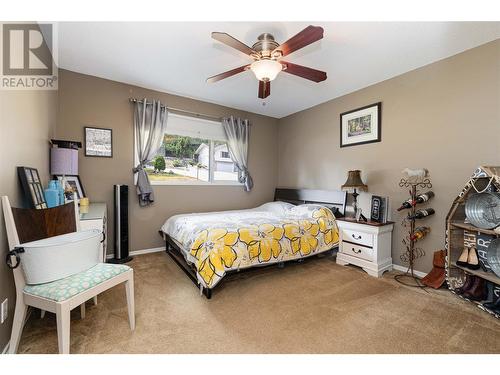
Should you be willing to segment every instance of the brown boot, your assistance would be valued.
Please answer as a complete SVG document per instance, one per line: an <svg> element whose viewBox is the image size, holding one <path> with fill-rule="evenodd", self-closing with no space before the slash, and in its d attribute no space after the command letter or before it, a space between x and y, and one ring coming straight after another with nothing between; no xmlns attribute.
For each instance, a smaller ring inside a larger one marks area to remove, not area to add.
<svg viewBox="0 0 500 375"><path fill-rule="evenodd" d="M440 250L435 252L434 251L433 264L433 268L430 273L425 276L422 280L422 283L427 286L437 289L441 287L445 280L445 268L444 270L445 262L445 250Z"/></svg>
<svg viewBox="0 0 500 375"><path fill-rule="evenodd" d="M478 301L485 300L487 297L487 291L486 284L485 280L480 277L475 277L475 280L471 288L463 293L463 297L467 298L474 301Z"/></svg>
<svg viewBox="0 0 500 375"><path fill-rule="evenodd" d="M462 287L455 289L455 293L460 295L464 293L470 289L474 283L476 276L470 275L471 274L466 274L466 278Z"/></svg>
<svg viewBox="0 0 500 375"><path fill-rule="evenodd" d="M433 262L433 266L436 267L441 268L445 268L446 254L445 250L439 250L435 252L434 251Z"/></svg>

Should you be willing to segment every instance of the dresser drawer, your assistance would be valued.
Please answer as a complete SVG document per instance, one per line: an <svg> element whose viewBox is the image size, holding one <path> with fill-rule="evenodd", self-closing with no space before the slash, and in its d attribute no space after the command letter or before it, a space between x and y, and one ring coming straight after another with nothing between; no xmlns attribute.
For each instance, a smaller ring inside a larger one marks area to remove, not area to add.
<svg viewBox="0 0 500 375"><path fill-rule="evenodd" d="M373 249L371 248L345 242L342 242L342 247L341 252L345 254L371 261L373 258Z"/></svg>
<svg viewBox="0 0 500 375"><path fill-rule="evenodd" d="M106 236L107 234L105 222L101 219L96 219L94 220L80 220L80 229L83 230L96 229L103 232L104 233L104 237L103 241L100 246L101 248L101 252L100 257L101 261L105 262L106 250L107 245Z"/></svg>
<svg viewBox="0 0 500 375"><path fill-rule="evenodd" d="M373 245L373 235L371 234L361 232L354 230L346 229L342 229L342 239L343 241L347 241L365 246L369 246L372 247Z"/></svg>

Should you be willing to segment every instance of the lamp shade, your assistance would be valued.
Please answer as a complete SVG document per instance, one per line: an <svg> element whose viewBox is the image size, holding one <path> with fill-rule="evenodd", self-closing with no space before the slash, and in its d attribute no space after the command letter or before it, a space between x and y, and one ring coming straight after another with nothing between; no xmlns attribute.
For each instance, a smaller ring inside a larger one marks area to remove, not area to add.
<svg viewBox="0 0 500 375"><path fill-rule="evenodd" d="M251 64L250 68L255 75L258 80L263 81L270 81L274 80L283 67L280 63L274 60L265 59L255 61Z"/></svg>
<svg viewBox="0 0 500 375"><path fill-rule="evenodd" d="M50 173L53 175L78 175L78 150L74 149L52 147L50 153Z"/></svg>
<svg viewBox="0 0 500 375"><path fill-rule="evenodd" d="M367 191L368 189L367 185L365 185L361 179L361 175L360 177L361 171L359 170L353 170L348 172L348 176L346 182L340 187L344 191L349 191L355 189L362 191Z"/></svg>

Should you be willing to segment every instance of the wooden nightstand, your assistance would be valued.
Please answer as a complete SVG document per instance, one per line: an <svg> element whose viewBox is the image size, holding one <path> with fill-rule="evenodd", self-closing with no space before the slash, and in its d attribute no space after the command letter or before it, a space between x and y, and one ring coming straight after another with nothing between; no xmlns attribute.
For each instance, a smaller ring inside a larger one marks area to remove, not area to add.
<svg viewBox="0 0 500 375"><path fill-rule="evenodd" d="M378 277L382 276L383 272L392 270L392 262L391 251L393 222L389 222L382 224L370 221L366 222L358 222L348 219L337 219L337 224L339 228L339 251L335 262L340 265L352 264L360 267L371 276Z"/></svg>

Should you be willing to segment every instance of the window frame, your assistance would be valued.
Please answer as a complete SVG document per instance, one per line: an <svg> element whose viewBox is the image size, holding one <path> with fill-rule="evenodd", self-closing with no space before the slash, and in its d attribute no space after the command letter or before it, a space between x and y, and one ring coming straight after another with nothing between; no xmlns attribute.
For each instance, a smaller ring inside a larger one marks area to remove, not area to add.
<svg viewBox="0 0 500 375"><path fill-rule="evenodd" d="M215 142L227 142L227 140L220 140L210 139L209 150L209 181L197 180L188 180L182 181L176 180L168 181L170 180L158 181L150 180L150 184L153 186L238 186L240 187L245 184L238 181L218 180L214 180L215 166ZM137 146L136 139L136 133L134 128L134 165L138 165L138 159L136 147ZM169 114L187 119L197 119L196 117L178 114L169 112ZM222 124L216 121L206 120L214 123L222 126ZM168 117L167 120L167 129L165 134L168 134ZM199 138L203 138L202 134ZM136 177L134 180L136 184ZM191 138L193 136L187 136Z"/></svg>

